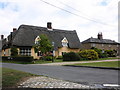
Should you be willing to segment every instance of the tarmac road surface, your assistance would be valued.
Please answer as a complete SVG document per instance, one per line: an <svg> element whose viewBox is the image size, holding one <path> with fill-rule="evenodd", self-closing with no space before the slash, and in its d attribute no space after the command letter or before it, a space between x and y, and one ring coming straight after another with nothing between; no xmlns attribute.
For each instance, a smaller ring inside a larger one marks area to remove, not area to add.
<svg viewBox="0 0 120 90"><path fill-rule="evenodd" d="M104 84L118 84L118 79L119 73L118 75L119 70L105 69L92 68L80 67L75 67L59 66L53 66L45 65L25 64L16 64L6 63L0 63L0 67L1 65L2 64L2 67L4 67L18 70L31 73L34 74L48 76L54 78L63 79L61 80L66 80L79 83L82 84L90 85L101 84L99 85Z"/></svg>

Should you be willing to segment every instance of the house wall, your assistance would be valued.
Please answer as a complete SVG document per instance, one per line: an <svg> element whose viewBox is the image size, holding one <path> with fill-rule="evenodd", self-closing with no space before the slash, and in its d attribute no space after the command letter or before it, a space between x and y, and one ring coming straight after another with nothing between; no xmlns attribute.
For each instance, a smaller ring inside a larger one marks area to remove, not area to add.
<svg viewBox="0 0 120 90"><path fill-rule="evenodd" d="M2 50L2 56L10 56L11 54L10 50L11 50L9 47L8 49Z"/></svg>
<svg viewBox="0 0 120 90"><path fill-rule="evenodd" d="M117 45L109 44L101 44L89 43L85 43L87 44L82 44L84 49L90 49L91 47L95 47L100 49L109 50L115 50L113 49L117 50L118 48L118 46Z"/></svg>
<svg viewBox="0 0 120 90"><path fill-rule="evenodd" d="M61 56L62 56L62 52L79 52L81 50L79 49L71 49L67 47L61 47L63 48L58 48L58 52L57 50L55 54L56 57Z"/></svg>
<svg viewBox="0 0 120 90"><path fill-rule="evenodd" d="M120 45L115 44L117 45L111 44L102 44L90 43L84 43L86 44L82 44L84 50L85 49L90 49L91 47L95 47L100 49L109 50L117 50L118 53L119 51L118 47L120 47Z"/></svg>
<svg viewBox="0 0 120 90"><path fill-rule="evenodd" d="M86 44L82 44L82 48L80 49L90 49L91 48L91 44L89 43L84 43Z"/></svg>
<svg viewBox="0 0 120 90"><path fill-rule="evenodd" d="M109 44L95 44L95 47L100 49L109 50L118 50L118 46L117 45ZM92 44L91 45L92 47Z"/></svg>
<svg viewBox="0 0 120 90"><path fill-rule="evenodd" d="M63 48L59 48L56 52L55 50L55 57L62 56L62 52L79 52L81 50L79 49L71 49L67 47L61 47ZM33 58L35 59L39 59L41 57L37 56L38 55L34 52L34 48L32 48L31 51L31 56L35 57Z"/></svg>
<svg viewBox="0 0 120 90"><path fill-rule="evenodd" d="M41 57L36 55L38 54L34 52L34 48L32 48L31 51L31 56L35 57L33 58L35 59L39 59Z"/></svg>
<svg viewBox="0 0 120 90"><path fill-rule="evenodd" d="M56 57L61 56L62 56L62 52L79 52L81 50L79 49L71 49L67 47L61 47L60 49L59 47L57 51L55 51L55 55ZM9 49L5 49L5 50L6 51L2 50L2 56L9 56L11 55L10 48ZM34 52L34 48L31 48L31 56L35 57L33 58L35 59L39 59L41 57L36 55L38 54ZM18 55L20 55L20 49L18 48L17 47L18 51ZM5 51L5 55L4 54Z"/></svg>

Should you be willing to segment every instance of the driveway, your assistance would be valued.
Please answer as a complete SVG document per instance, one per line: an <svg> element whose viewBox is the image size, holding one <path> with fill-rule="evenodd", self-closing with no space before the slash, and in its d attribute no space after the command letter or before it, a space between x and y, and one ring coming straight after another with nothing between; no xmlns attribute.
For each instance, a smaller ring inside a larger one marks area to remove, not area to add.
<svg viewBox="0 0 120 90"><path fill-rule="evenodd" d="M63 79L61 80L66 80L79 83L84 84L90 85L101 84L118 84L118 71L120 70L116 70L102 69L93 68L77 67L72 67L60 66L56 66L42 65L38 64L40 65L31 64L33 65L28 64L30 65L16 64L4 63L3 62L2 67L5 67L18 70L31 73L34 74L48 76L54 78Z"/></svg>

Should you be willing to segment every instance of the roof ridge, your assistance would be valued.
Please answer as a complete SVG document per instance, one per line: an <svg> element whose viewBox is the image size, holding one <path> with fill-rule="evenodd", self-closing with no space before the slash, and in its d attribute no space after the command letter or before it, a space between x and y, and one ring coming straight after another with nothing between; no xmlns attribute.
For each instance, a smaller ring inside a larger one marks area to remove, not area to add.
<svg viewBox="0 0 120 90"><path fill-rule="evenodd" d="M21 24L19 28L22 27L26 26L30 27L34 27L39 28L47 29L47 27L37 26L31 25ZM66 32L76 32L76 30L68 30L56 29L53 28L53 31L59 31L63 32L61 31ZM36 28L36 30L37 30L37 29Z"/></svg>

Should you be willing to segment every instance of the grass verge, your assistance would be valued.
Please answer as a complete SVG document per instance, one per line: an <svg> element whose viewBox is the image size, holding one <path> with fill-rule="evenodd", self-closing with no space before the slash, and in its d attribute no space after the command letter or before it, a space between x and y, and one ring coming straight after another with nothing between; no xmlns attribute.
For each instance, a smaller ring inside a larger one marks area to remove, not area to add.
<svg viewBox="0 0 120 90"><path fill-rule="evenodd" d="M1 61L4 63L10 63L23 64L41 64L50 63L54 63L51 61L40 60L36 60L35 62L28 62L18 61L14 61L10 60L12 61ZM63 62L62 59L55 59L54 62Z"/></svg>
<svg viewBox="0 0 120 90"><path fill-rule="evenodd" d="M9 61L1 61L4 63L10 63L23 64L41 64L50 63L63 62L78 62L73 60L74 61L64 61L61 59L54 59L54 62L50 61L41 60L37 60L34 62L30 62L16 61L11 61L13 60ZM120 59L120 58L113 57L111 58L101 58L97 60L109 60L116 59ZM78 60L81 61L97 61L95 60Z"/></svg>
<svg viewBox="0 0 120 90"><path fill-rule="evenodd" d="M20 82L26 78L28 77L39 76L37 75L36 75L24 72L11 69L6 68L2 68L2 88L17 88L18 82Z"/></svg>
<svg viewBox="0 0 120 90"><path fill-rule="evenodd" d="M74 66L88 66L101 67L109 67L120 68L120 61L111 61L107 62L100 62L88 63L83 63L75 64L71 64Z"/></svg>

